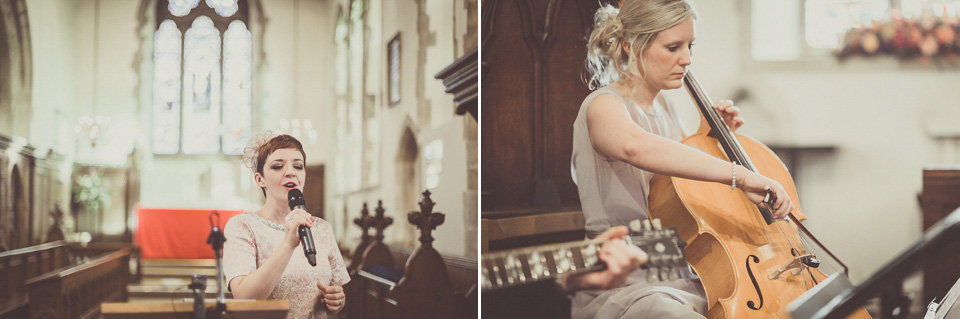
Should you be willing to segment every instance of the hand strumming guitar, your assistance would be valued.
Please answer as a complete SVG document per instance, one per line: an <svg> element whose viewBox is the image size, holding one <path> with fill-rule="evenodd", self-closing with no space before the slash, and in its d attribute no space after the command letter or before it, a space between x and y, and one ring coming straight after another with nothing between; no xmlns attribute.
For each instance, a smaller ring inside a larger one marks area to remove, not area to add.
<svg viewBox="0 0 960 319"><path fill-rule="evenodd" d="M602 271L568 275L563 277L561 284L564 291L570 292L578 290L601 289L610 289L618 287L625 282L626 278L648 260L647 254L636 246L628 244L620 239L627 235L628 231L625 226L617 226L609 229L595 238L605 241L599 251L599 257L608 267Z"/></svg>

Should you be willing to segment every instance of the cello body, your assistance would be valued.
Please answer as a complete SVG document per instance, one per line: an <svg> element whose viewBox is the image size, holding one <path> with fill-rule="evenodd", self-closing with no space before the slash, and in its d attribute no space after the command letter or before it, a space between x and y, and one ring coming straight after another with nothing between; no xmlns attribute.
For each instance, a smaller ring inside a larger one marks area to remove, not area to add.
<svg viewBox="0 0 960 319"><path fill-rule="evenodd" d="M729 134L735 138L757 172L780 183L794 203L793 217L768 224L756 204L752 203L740 189L731 189L730 185L657 175L651 181L648 203L650 218L660 218L664 225L677 227L680 238L689 244L685 249L687 261L699 276L706 293L707 318L792 318L786 311L787 305L818 283L827 278L826 274L813 267L788 267L800 263L798 257L806 254L796 222L805 219L797 198L796 186L782 161L765 144L741 135ZM731 161L704 119L697 133L685 138L682 143L724 160ZM869 314L862 308L848 318L870 318Z"/></svg>

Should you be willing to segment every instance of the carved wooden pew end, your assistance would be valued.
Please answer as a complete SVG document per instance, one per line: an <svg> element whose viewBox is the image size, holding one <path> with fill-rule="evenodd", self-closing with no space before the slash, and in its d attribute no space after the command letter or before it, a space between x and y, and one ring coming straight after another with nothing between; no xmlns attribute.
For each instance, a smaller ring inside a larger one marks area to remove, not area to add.
<svg viewBox="0 0 960 319"><path fill-rule="evenodd" d="M408 213L407 219L410 223L416 225L421 231L420 241L421 245L412 252L402 270L395 268L390 250L380 239L374 240L364 253L355 278L359 296L353 303L355 318L454 318L454 292L444 259L432 246L433 239L431 231L443 223L445 218L443 214L433 212L434 203L430 197L430 191L424 191L420 204L421 211ZM388 217L374 220L380 230L382 224L393 222ZM382 216L378 210L378 218Z"/></svg>

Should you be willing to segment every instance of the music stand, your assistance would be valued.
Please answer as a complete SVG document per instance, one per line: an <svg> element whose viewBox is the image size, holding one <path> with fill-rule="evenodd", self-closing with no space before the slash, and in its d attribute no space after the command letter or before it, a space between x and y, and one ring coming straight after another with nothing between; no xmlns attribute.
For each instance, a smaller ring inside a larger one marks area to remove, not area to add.
<svg viewBox="0 0 960 319"><path fill-rule="evenodd" d="M836 272L803 294L792 302L787 307L787 311L792 315L793 319L809 319L819 310L832 300L832 298L845 291L853 286L849 279L841 272Z"/></svg>
<svg viewBox="0 0 960 319"><path fill-rule="evenodd" d="M885 292L895 291L898 296L893 296L898 299L894 301L896 307L889 308L889 312L899 307L899 314L888 313L888 307L884 306L884 311L880 314L881 318L906 317L909 312L909 300L901 294L903 282L909 275L920 269L947 245L960 238L960 207L928 230L903 253L878 271L859 286L849 288L834 297L810 317L818 319L844 318L851 313L862 306L865 302L879 294Z"/></svg>

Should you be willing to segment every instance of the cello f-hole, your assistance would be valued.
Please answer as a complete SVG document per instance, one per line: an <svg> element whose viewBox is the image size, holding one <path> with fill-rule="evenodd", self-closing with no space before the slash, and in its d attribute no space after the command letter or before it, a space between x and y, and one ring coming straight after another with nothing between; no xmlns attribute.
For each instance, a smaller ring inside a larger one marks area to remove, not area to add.
<svg viewBox="0 0 960 319"><path fill-rule="evenodd" d="M763 297L758 284L752 271L750 264L751 258L754 263L759 263L759 259L756 255L751 255L747 257L746 264L747 272L757 292L759 299L759 305L756 305L754 301L747 301L747 306L751 309L756 310L760 310L763 306Z"/></svg>

